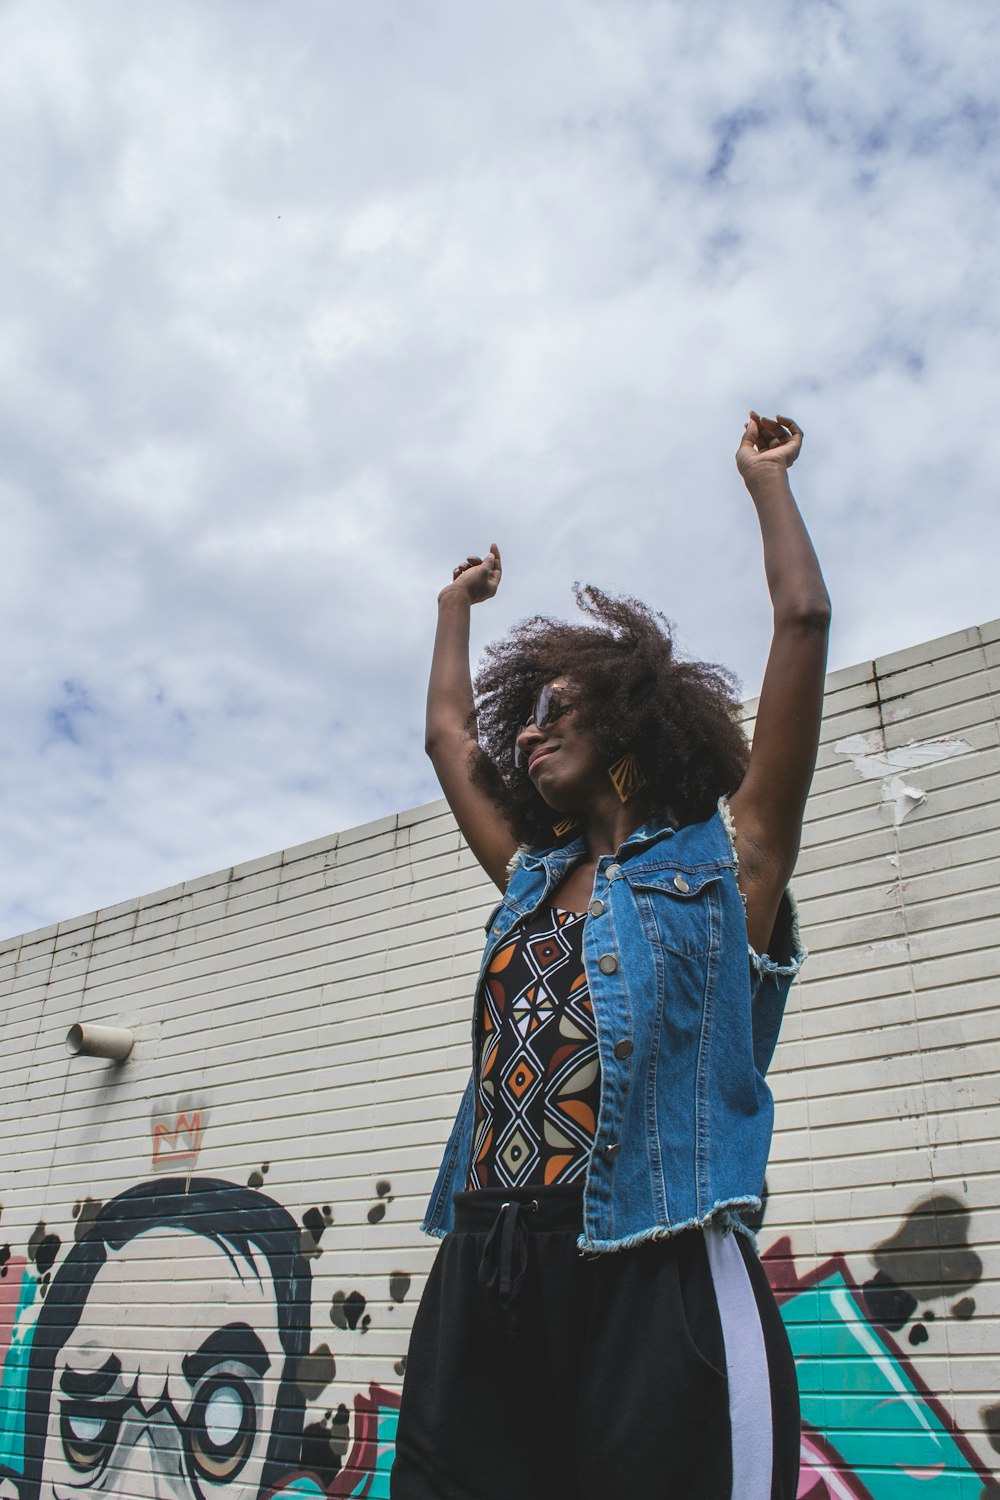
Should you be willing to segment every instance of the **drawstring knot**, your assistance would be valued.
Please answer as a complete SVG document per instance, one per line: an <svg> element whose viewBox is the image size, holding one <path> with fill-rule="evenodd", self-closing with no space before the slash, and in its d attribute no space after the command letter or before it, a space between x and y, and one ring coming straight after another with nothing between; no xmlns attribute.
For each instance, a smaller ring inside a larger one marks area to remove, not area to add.
<svg viewBox="0 0 1000 1500"><path fill-rule="evenodd" d="M488 1289L496 1289L500 1307L506 1310L518 1295L528 1263L528 1232L521 1215L538 1211L538 1200L527 1202L509 1201L503 1203L485 1242L479 1268L478 1278L481 1285Z"/></svg>

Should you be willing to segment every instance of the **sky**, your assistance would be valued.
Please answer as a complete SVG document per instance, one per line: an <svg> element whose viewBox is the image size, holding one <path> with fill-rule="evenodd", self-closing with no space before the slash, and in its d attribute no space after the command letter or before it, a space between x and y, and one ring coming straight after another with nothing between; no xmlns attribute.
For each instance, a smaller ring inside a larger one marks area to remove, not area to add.
<svg viewBox="0 0 1000 1500"><path fill-rule="evenodd" d="M511 0L494 7L457 0L101 0L3 0L0 12L0 511L3 519L0 934L16 934L429 801L439 794L421 743L424 688L439 592L459 559L498 541L505 563L500 595L474 612L475 649L528 614L571 614L574 580L641 597L666 613L686 654L731 665L749 697L758 690L771 628L756 519L732 460L748 407L794 416L807 435L792 481L823 564L834 607L831 667L846 666L998 616L1000 425L997 416L1000 11L981 0L933 6L852 0L742 6L705 0Z"/></svg>

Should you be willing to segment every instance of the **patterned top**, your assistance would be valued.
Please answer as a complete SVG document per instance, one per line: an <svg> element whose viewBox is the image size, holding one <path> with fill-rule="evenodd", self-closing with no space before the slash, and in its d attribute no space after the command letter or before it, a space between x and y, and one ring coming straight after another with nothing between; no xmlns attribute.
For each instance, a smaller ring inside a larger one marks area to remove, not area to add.
<svg viewBox="0 0 1000 1500"><path fill-rule="evenodd" d="M594 1017L583 962L582 943L586 915L544 907L530 921L510 934L494 954L484 979L477 1032L476 1110L468 1188L545 1185L582 1179L595 1139L600 1092L600 1067Z"/></svg>

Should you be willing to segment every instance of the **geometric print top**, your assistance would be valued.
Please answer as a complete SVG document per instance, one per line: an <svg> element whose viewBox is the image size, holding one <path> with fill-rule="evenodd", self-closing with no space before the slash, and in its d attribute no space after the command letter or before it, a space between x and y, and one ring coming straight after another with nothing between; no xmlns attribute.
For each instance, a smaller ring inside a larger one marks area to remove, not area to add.
<svg viewBox="0 0 1000 1500"><path fill-rule="evenodd" d="M582 1179L595 1140L600 1094L600 1066L594 1017L583 963L582 944L586 914L543 907L534 919L511 934L494 955L484 979L477 1033L479 1059L472 1158L467 1189L503 1186L547 1185Z"/></svg>

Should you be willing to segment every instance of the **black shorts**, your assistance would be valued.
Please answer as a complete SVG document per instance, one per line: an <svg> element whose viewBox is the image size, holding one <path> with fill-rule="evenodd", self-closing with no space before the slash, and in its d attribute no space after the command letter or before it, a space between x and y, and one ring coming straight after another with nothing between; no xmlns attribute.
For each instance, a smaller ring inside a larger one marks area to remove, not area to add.
<svg viewBox="0 0 1000 1500"><path fill-rule="evenodd" d="M618 1252L583 1257L575 1246L583 1212L579 1184L537 1189L490 1189L455 1194L456 1226L441 1244L417 1312L408 1353L390 1494L398 1500L673 1500L796 1500L799 1463L799 1409L794 1364L784 1326L760 1263L743 1235L694 1229Z"/></svg>

